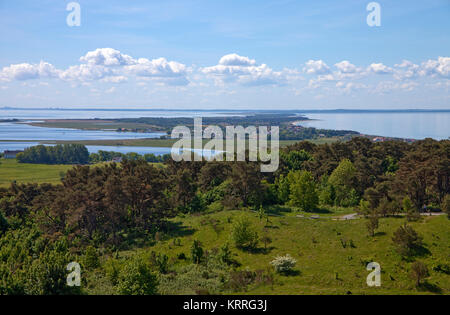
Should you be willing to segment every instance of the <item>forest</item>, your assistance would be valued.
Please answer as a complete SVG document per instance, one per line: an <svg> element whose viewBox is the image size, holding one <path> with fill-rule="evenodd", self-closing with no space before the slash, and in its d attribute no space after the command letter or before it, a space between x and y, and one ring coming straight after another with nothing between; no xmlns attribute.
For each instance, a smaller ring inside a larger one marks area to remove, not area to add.
<svg viewBox="0 0 450 315"><path fill-rule="evenodd" d="M296 260L289 255L276 257L268 270L243 270L234 253L246 252L252 255L269 254L273 237L267 233L272 221L280 219L280 234L284 228L282 219L277 217L285 210L295 213L321 213L334 209L354 209L364 220L369 237L376 238L382 220L397 216L405 220L391 238L400 258L410 264L418 286L428 272L427 267L414 259L415 255L420 257L425 249L420 237L411 225L422 220L421 213L429 211L450 213L450 141L426 139L409 144L401 141L374 142L362 137L355 137L348 141L317 145L305 140L280 150L280 168L274 173L260 173L259 162L175 162L168 158L158 164L150 164L144 159L125 159L120 163L106 163L99 165L78 165L67 171L60 184L12 184L7 188L0 188L0 294L88 294L89 283L101 281L105 285L94 293L109 294L171 294L179 292L202 294L232 292L243 292L251 282L274 287L274 274L293 275ZM189 250L178 253L176 257L169 257L166 251L157 252L145 249L164 242L170 249L180 246L180 237L189 232L176 219L201 220L203 226L210 226L218 236L224 233L220 224L230 223L229 240L214 248L205 248L206 239L192 239L188 246ZM55 146L25 151L18 159L25 163L33 156L59 163L86 164L89 157L80 146ZM67 287L66 282L66 264L78 260L90 276L81 287ZM448 277L450 267L448 260L432 268ZM343 248L354 248L353 240L339 240ZM265 225L262 231L256 231L253 220ZM243 211L243 216L231 216L236 210ZM131 254L142 249L145 256ZM205 282L191 284L197 278ZM174 260L179 261L180 267L175 268ZM254 215L256 219L249 220L247 215ZM443 230L448 232L448 219Z"/></svg>

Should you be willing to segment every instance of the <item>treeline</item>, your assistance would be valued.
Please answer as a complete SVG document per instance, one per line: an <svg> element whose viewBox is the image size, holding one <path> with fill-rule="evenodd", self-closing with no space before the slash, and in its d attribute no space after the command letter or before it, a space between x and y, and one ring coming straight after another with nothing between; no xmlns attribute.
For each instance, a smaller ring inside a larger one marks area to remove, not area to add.
<svg viewBox="0 0 450 315"><path fill-rule="evenodd" d="M48 146L40 145L27 148L16 156L19 163L48 164L77 164L81 165L91 163L107 162L111 161L115 158L119 158L125 160L140 160L153 163L161 163L166 161L171 158L171 154L157 155L150 153L142 155L134 152L124 153L100 150L96 153L92 153L90 154L85 146L80 144L59 144L55 146Z"/></svg>
<svg viewBox="0 0 450 315"><path fill-rule="evenodd" d="M321 137L349 137L354 136L360 134L356 131L344 130L318 129L311 127L294 127L290 126L282 126L280 129L280 140L302 140L313 139Z"/></svg>
<svg viewBox="0 0 450 315"><path fill-rule="evenodd" d="M46 146L42 145L34 146L27 148L22 152L17 155L17 159L19 163L51 164L87 164L89 161L89 153L87 149L84 145L76 144L60 144L53 146Z"/></svg>
<svg viewBox="0 0 450 315"><path fill-rule="evenodd" d="M133 152L124 153L112 151L99 150L97 153L91 153L88 160L92 163L106 162L111 161L115 158L120 158L124 160L141 160L152 163L161 163L166 161L171 158L171 154L156 155L152 153L143 154L143 155Z"/></svg>

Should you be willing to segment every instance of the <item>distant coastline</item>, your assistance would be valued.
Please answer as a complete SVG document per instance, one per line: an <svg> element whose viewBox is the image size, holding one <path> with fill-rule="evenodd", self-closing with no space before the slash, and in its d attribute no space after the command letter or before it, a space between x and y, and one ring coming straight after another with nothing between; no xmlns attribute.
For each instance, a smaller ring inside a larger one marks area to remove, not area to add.
<svg viewBox="0 0 450 315"><path fill-rule="evenodd" d="M127 111L131 112L136 111L146 111L151 112L155 111L178 112L208 112L247 113L251 112L264 113L343 113L429 113L450 112L450 109L287 109L283 110L261 109L176 109L154 108L73 108L51 107L30 108L24 107L13 107L5 106L0 108L0 110L36 110L73 111Z"/></svg>

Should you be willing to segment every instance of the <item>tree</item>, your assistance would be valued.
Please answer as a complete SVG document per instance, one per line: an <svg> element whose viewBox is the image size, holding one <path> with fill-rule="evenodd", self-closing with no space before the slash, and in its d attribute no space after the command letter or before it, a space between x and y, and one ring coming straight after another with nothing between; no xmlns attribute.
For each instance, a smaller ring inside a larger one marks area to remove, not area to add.
<svg viewBox="0 0 450 315"><path fill-rule="evenodd" d="M191 255L193 263L198 264L201 262L203 255L203 247L202 249L201 244L198 240L194 240L194 241L191 247Z"/></svg>
<svg viewBox="0 0 450 315"><path fill-rule="evenodd" d="M288 254L284 256L277 256L270 264L274 266L275 270L279 273L283 273L285 274L289 273L296 264L296 260L293 258Z"/></svg>
<svg viewBox="0 0 450 315"><path fill-rule="evenodd" d="M368 218L366 225L369 232L372 237L375 235L375 230L378 229L379 223L379 219L377 214L375 213L371 213Z"/></svg>
<svg viewBox="0 0 450 315"><path fill-rule="evenodd" d="M406 224L404 224L397 229L394 233L392 240L398 251L401 255L406 257L410 256L419 248L423 245L422 241L422 237L418 235L416 231L410 226Z"/></svg>
<svg viewBox="0 0 450 315"><path fill-rule="evenodd" d="M359 203L358 212L360 214L365 215L363 216L368 216L372 209L371 210L369 201L367 201L363 199L361 199Z"/></svg>
<svg viewBox="0 0 450 315"><path fill-rule="evenodd" d="M357 183L356 169L352 162L348 159L343 159L336 168L331 174L329 179L329 183L334 186L336 196L335 201L337 205L342 206L346 206L355 205L355 199L354 195L356 191L354 191L356 187ZM356 199L356 204L358 202Z"/></svg>
<svg viewBox="0 0 450 315"><path fill-rule="evenodd" d="M281 174L276 180L277 189L278 197L279 201L283 204L284 204L289 201L289 196L290 192L289 187L290 186L288 178Z"/></svg>
<svg viewBox="0 0 450 315"><path fill-rule="evenodd" d="M427 267L423 262L417 261L411 265L411 268L410 277L415 280L417 288L418 286L419 288L421 280L429 276L429 272Z"/></svg>
<svg viewBox="0 0 450 315"><path fill-rule="evenodd" d="M307 171L296 171L288 173L288 177L290 185L290 199L289 203L294 206L299 207L303 211L309 211L313 210L317 207L319 200L317 192L315 183L313 177L311 173Z"/></svg>
<svg viewBox="0 0 450 315"><path fill-rule="evenodd" d="M241 249L248 250L255 249L258 243L258 233L254 229L250 221L246 217L242 217L237 219L233 225L231 233L231 237L236 247Z"/></svg>
<svg viewBox="0 0 450 315"><path fill-rule="evenodd" d="M447 215L450 220L450 194L447 194L444 199L441 207L443 212L447 214Z"/></svg>
<svg viewBox="0 0 450 315"><path fill-rule="evenodd" d="M39 258L33 261L27 273L27 278L25 286L25 293L28 295L62 295L79 293L79 287L71 287L67 286L67 272L66 268L69 261L63 252L55 250L47 250L42 252Z"/></svg>
<svg viewBox="0 0 450 315"><path fill-rule="evenodd" d="M261 239L261 243L262 241L264 245L264 249L267 249L267 245L273 242L272 241L272 240L269 235L265 234Z"/></svg>
<svg viewBox="0 0 450 315"><path fill-rule="evenodd" d="M88 246L85 251L83 262L84 267L88 268L89 269L94 269L98 267L99 267L100 264L98 255L97 254L96 249L92 246Z"/></svg>
<svg viewBox="0 0 450 315"><path fill-rule="evenodd" d="M406 217L408 221L418 221L416 220L420 219L420 215L418 211L415 208L409 197L405 197L402 201L402 208L404 212L405 214L406 212Z"/></svg>
<svg viewBox="0 0 450 315"><path fill-rule="evenodd" d="M137 257L131 261L125 264L125 266L120 270L118 278L117 290L119 294L130 295L153 295L157 293L157 287L158 283L156 275L152 272L149 266L139 259Z"/></svg>

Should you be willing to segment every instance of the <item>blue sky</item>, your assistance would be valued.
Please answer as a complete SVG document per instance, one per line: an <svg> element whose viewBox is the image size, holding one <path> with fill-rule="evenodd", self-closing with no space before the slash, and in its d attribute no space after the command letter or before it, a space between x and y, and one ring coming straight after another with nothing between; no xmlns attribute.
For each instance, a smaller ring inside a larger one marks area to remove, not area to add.
<svg viewBox="0 0 450 315"><path fill-rule="evenodd" d="M327 108L450 108L450 0L410 1L377 1L381 8L381 26L369 27L366 22L368 1L322 1L255 0L111 1L78 0L81 10L81 26L69 27L66 22L68 1L0 1L0 106L47 107L97 107L247 109L260 108L312 109Z"/></svg>

